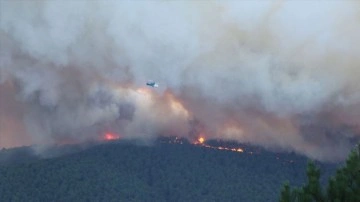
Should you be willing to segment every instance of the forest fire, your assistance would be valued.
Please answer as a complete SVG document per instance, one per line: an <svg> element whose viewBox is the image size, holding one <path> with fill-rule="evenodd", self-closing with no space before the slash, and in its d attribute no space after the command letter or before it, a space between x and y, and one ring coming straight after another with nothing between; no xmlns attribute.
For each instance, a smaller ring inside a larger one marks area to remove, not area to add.
<svg viewBox="0 0 360 202"><path fill-rule="evenodd" d="M110 132L106 133L105 133L103 137L103 140L107 141L111 141L120 139L120 136L119 135L114 133L108 133Z"/></svg>
<svg viewBox="0 0 360 202"><path fill-rule="evenodd" d="M224 150L228 151L237 152L241 153L245 151L241 148L234 148L219 146L212 146L207 144L201 143L203 144L199 144L203 147L214 149L220 150Z"/></svg>
<svg viewBox="0 0 360 202"><path fill-rule="evenodd" d="M197 145L208 148L220 150L224 150L228 151L239 152L241 153L245 151L241 148L235 148L220 146L213 146L205 143L205 138L201 136L192 144Z"/></svg>
<svg viewBox="0 0 360 202"><path fill-rule="evenodd" d="M162 142L164 143L171 144L185 144L189 143L194 145L196 146L208 148L210 149L223 150L242 153L244 152L244 149L243 149L239 147L221 146L212 144L211 141L207 143L205 138L202 136L201 135L198 139L191 143L192 142L188 142L186 138L183 138L175 136L175 137L164 138ZM247 153L252 154L252 152L247 151Z"/></svg>
<svg viewBox="0 0 360 202"><path fill-rule="evenodd" d="M214 148L220 150L224 150L236 152L243 152L243 149L241 148L235 148L221 147L222 146L218 147L211 147L210 145L210 148ZM206 148L208 145L205 145Z"/></svg>
<svg viewBox="0 0 360 202"><path fill-rule="evenodd" d="M199 137L197 141L197 142L194 143L196 144L203 144L205 140L203 137Z"/></svg>

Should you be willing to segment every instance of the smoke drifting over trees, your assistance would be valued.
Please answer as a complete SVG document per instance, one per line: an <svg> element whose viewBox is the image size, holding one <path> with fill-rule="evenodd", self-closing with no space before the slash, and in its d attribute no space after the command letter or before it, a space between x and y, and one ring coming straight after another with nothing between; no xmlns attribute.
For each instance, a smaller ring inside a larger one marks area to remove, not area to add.
<svg viewBox="0 0 360 202"><path fill-rule="evenodd" d="M204 1L27 1L0 1L0 147L8 147L25 144L43 144L93 140L106 131L118 133L123 138L151 139L159 135L177 135L192 138L201 133L208 138L228 139L295 151L320 160L336 160L345 158L355 141L359 141L360 105L360 14L360 3L355 1ZM144 85L149 78L160 82L160 89L147 89Z"/></svg>

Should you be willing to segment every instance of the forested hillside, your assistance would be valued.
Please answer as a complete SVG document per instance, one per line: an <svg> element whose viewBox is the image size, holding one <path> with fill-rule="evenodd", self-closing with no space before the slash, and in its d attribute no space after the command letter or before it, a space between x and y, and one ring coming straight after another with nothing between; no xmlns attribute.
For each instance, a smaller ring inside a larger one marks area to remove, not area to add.
<svg viewBox="0 0 360 202"><path fill-rule="evenodd" d="M163 139L150 146L140 146L129 142L123 141L94 145L86 149L73 148L70 152L58 157L43 159L27 154L25 147L14 150L4 150L0 152L0 201L252 201L277 201L283 182L287 180L293 185L305 184L307 159L293 154L279 154L244 146L244 152L236 152L212 149L186 143L180 144L169 144ZM320 167L323 175L322 182L337 169L335 164L316 164ZM23 156L22 160L14 161L15 157Z"/></svg>

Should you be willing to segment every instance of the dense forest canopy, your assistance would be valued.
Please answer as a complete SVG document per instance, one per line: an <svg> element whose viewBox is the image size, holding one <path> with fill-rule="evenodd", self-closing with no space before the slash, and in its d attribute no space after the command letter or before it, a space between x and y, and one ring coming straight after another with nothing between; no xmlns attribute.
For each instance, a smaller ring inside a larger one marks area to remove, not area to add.
<svg viewBox="0 0 360 202"><path fill-rule="evenodd" d="M219 150L191 144L185 141L174 143L174 139L162 138L150 146L141 145L126 141L115 141L110 143L90 145L86 147L76 146L66 146L64 154L57 157L47 158L40 158L29 154L27 148L20 148L13 150L4 150L0 152L0 158L7 154L7 160L2 160L0 168L0 201L16 200L25 201L31 200L52 201L192 201L278 201L281 185L288 179L292 185L300 186L306 182L306 170L307 158L290 153L279 153L269 152L259 148L231 143L212 141L207 142L207 145L227 147L241 146L245 152L235 152L227 150ZM327 164L317 163L323 173L320 183L325 184L329 176L335 172L337 164ZM59 153L59 148L54 153ZM15 156L18 160L14 161Z"/></svg>

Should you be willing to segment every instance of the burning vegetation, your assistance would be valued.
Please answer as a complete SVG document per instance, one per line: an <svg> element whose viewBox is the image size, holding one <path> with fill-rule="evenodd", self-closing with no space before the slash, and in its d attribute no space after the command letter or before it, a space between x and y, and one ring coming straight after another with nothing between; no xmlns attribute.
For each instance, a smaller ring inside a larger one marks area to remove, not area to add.
<svg viewBox="0 0 360 202"><path fill-rule="evenodd" d="M120 139L120 135L113 133L107 132L109 133L105 133L102 138L104 141L111 141Z"/></svg>
<svg viewBox="0 0 360 202"><path fill-rule="evenodd" d="M207 141L203 136L201 136L194 141L190 142L186 139L175 136L176 137L171 137L163 138L159 141L163 143L174 144L191 144L196 146L201 147L218 150L223 150L235 152L243 153L245 150L237 145L231 146L230 146L225 143L221 142L218 140L211 140ZM253 151L248 151L247 153L251 154L255 153Z"/></svg>
<svg viewBox="0 0 360 202"><path fill-rule="evenodd" d="M192 144L197 145L203 147L214 149L221 150L223 150L235 152L239 152L241 153L245 151L241 148L240 147L236 148L221 146L214 146L207 144L204 137L201 136Z"/></svg>
<svg viewBox="0 0 360 202"><path fill-rule="evenodd" d="M360 34L358 14L360 4L356 1L334 1L325 4L321 1L281 1L262 3L246 1L221 1L204 6L196 2L183 2L163 1L149 2L144 6L126 1L66 1L34 2L22 1L0 1L1 20L0 25L0 147L10 147L33 144L51 144L63 138L84 142L95 140L115 140L118 136L99 134L105 128L119 134L125 139L139 138L145 141L163 133L190 139L198 138L199 133L193 133L189 120L199 120L208 139L231 140L293 151L321 161L343 160L354 144L360 140L360 108L359 61ZM153 82L146 83L150 78L159 83L158 89ZM197 145L205 146L205 139ZM139 16L132 13L144 13ZM305 13L308 18L301 18ZM311 18L312 26L308 25Z"/></svg>

